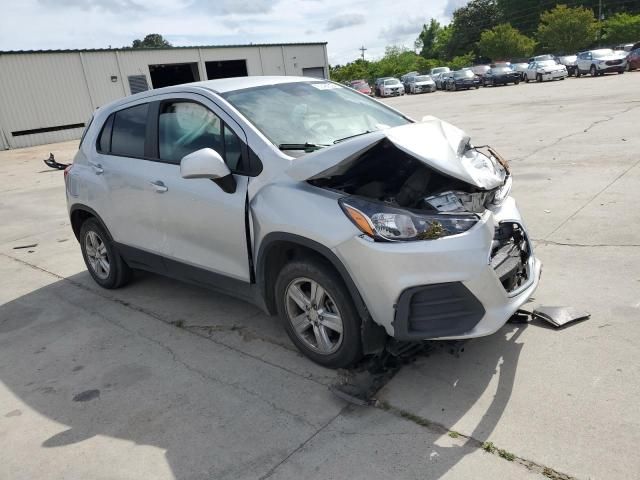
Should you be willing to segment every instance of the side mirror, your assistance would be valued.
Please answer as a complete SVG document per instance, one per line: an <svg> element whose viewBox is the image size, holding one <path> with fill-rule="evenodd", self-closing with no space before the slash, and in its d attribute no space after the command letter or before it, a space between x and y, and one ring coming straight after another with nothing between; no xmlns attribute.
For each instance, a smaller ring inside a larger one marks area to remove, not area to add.
<svg viewBox="0 0 640 480"><path fill-rule="evenodd" d="M219 153L210 148L204 148L189 154L182 158L180 165L181 176L186 179L203 178L211 179L215 183L226 193L234 193L236 190L236 181L228 167Z"/></svg>
<svg viewBox="0 0 640 480"><path fill-rule="evenodd" d="M228 167L220 155L214 150L210 148L202 148L183 157L180 163L180 172L182 177L186 179L197 178L219 179L227 176L231 173Z"/></svg>

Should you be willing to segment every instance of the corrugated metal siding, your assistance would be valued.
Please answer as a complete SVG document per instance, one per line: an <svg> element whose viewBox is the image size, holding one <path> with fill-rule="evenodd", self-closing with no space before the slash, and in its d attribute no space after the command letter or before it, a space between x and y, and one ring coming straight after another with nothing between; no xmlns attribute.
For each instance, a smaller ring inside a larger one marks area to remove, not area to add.
<svg viewBox="0 0 640 480"><path fill-rule="evenodd" d="M29 136L13 137L11 132L87 122L93 109L78 53L68 54L0 55L0 122L12 147L29 145ZM78 137L67 131L50 132L49 137L65 140Z"/></svg>
<svg viewBox="0 0 640 480"><path fill-rule="evenodd" d="M248 75L302 75L302 68L323 67L328 74L324 44L305 45L247 46L228 48L188 48L153 50L130 50L76 51L56 53L24 53L0 54L0 125L11 148L42 144L81 138L82 128L70 129L12 137L11 132L85 123L96 108L117 99L130 94L127 76L132 75L145 75L150 86L149 64L198 63L201 80L206 80L205 62L221 60L246 60ZM115 83L111 79L112 75L117 77ZM4 142L0 137L0 148Z"/></svg>

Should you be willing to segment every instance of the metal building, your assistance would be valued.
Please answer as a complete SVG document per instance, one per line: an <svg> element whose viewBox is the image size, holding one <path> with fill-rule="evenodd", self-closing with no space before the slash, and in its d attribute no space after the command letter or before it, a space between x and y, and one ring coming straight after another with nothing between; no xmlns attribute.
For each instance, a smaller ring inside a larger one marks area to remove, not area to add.
<svg viewBox="0 0 640 480"><path fill-rule="evenodd" d="M0 52L0 149L17 148L80 138L83 129L93 110L104 104L119 98L148 89L201 80L252 75L296 75L328 78L328 64L326 43L264 44L167 48L159 49L113 49L91 50L8 51Z"/></svg>

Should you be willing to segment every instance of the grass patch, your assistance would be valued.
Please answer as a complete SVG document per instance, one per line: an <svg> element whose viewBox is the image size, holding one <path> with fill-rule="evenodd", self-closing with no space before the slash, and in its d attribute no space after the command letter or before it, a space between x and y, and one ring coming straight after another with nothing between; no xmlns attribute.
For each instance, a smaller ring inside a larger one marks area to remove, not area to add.
<svg viewBox="0 0 640 480"><path fill-rule="evenodd" d="M399 412L401 417L402 417L415 423L424 427L428 427L429 426L429 422L425 419L421 417L406 411L403 410Z"/></svg>
<svg viewBox="0 0 640 480"><path fill-rule="evenodd" d="M496 452L496 448L494 444L491 442L484 442L481 448L485 451L492 454Z"/></svg>
<svg viewBox="0 0 640 480"><path fill-rule="evenodd" d="M461 435L458 432L454 431L449 431L448 433L449 437L453 438L457 438Z"/></svg>
<svg viewBox="0 0 640 480"><path fill-rule="evenodd" d="M498 454L500 457L505 459L509 461L513 461L515 460L515 456L514 454L503 449L498 449Z"/></svg>

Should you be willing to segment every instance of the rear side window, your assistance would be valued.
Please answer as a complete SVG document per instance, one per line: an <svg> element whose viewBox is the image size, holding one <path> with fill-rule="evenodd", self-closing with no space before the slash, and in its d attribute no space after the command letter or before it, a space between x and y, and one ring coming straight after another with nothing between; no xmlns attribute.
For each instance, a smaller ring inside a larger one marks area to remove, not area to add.
<svg viewBox="0 0 640 480"><path fill-rule="evenodd" d="M147 120L148 104L142 104L116 112L113 116L113 123L112 127L110 152L115 155L135 157L144 157L145 149L145 136Z"/></svg>
<svg viewBox="0 0 640 480"><path fill-rule="evenodd" d="M114 114L111 114L108 118L104 125L100 134L98 138L97 146L97 150L102 153L110 153L111 143L111 136Z"/></svg>

